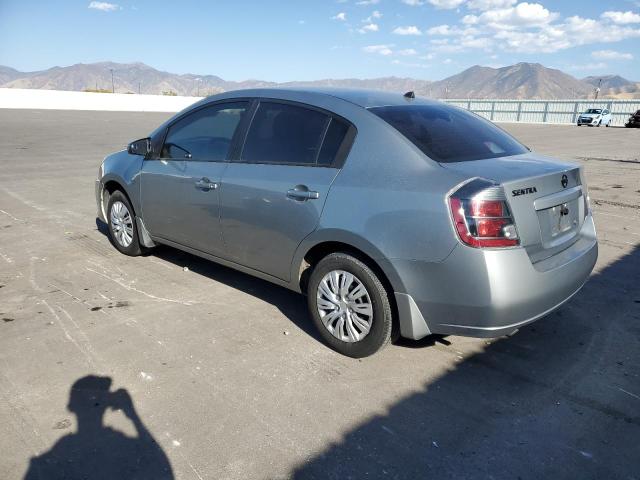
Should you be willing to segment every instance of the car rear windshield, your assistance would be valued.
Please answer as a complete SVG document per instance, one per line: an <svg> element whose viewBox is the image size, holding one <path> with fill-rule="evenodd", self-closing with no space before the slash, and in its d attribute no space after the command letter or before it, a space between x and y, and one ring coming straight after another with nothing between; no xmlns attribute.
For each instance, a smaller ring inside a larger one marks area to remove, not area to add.
<svg viewBox="0 0 640 480"><path fill-rule="evenodd" d="M437 162L446 163L485 159L527 153L528 149L505 132L488 121L476 115L456 107L435 104L433 105L413 105L374 107L369 110L387 122L407 138L426 155Z"/></svg>

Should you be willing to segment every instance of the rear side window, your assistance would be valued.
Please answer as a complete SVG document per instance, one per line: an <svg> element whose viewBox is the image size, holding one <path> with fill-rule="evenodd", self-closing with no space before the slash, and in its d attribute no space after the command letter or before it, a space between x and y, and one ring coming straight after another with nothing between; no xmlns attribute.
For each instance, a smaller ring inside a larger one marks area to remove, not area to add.
<svg viewBox="0 0 640 480"><path fill-rule="evenodd" d="M328 115L317 111L294 105L272 102L260 102L248 132L242 154L242 161L253 163L264 163L306 165L315 165L317 161L325 135L331 119Z"/></svg>
<svg viewBox="0 0 640 480"><path fill-rule="evenodd" d="M493 158L521 154L529 151L525 147L505 132L488 121L467 111L446 105L414 105L379 107L369 109L400 132L426 155L435 161L445 163Z"/></svg>
<svg viewBox="0 0 640 480"><path fill-rule="evenodd" d="M162 149L161 158L168 159L202 161L223 161L227 158L234 134L240 122L247 110L248 102L233 102L207 107L190 114L173 124L169 129Z"/></svg>
<svg viewBox="0 0 640 480"><path fill-rule="evenodd" d="M342 152L348 146L342 144L349 141L347 135L350 125L343 121L333 118L332 118L326 132L323 144L318 157L317 164L320 166L330 166L337 157L342 157Z"/></svg>

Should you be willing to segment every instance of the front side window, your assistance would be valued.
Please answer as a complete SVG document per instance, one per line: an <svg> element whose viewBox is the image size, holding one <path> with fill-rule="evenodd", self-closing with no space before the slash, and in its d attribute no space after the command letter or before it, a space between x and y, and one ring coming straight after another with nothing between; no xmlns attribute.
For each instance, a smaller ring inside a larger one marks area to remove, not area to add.
<svg viewBox="0 0 640 480"><path fill-rule="evenodd" d="M330 122L330 117L321 112L294 105L272 102L260 102L248 132L242 154L242 161L250 163L263 163L305 165L316 165L325 134Z"/></svg>
<svg viewBox="0 0 640 480"><path fill-rule="evenodd" d="M203 108L179 120L169 128L161 153L161 158L177 160L208 161L224 161L228 155L234 134L248 107L248 102L233 102Z"/></svg>
<svg viewBox="0 0 640 480"><path fill-rule="evenodd" d="M370 108L370 111L384 120L396 129L432 160L443 163L457 162L493 158L527 153L528 149L505 132L488 121L465 110L446 105L432 104L434 105L411 105L378 107Z"/></svg>

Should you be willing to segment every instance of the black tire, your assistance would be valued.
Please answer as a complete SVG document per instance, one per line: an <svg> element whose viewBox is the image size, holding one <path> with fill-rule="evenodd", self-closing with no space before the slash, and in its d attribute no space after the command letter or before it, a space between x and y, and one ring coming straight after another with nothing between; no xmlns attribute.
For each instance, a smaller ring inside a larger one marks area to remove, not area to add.
<svg viewBox="0 0 640 480"><path fill-rule="evenodd" d="M127 197L121 191L117 190L110 195L106 213L109 230L109 237L113 246L122 253L129 256L138 256L144 253L145 251L144 247L139 242L139 236L135 219L135 213ZM133 233L131 243L127 246L124 245L117 239L114 225L112 223L112 209L116 202L122 202L130 214L132 222L132 231Z"/></svg>
<svg viewBox="0 0 640 480"><path fill-rule="evenodd" d="M377 275L367 264L349 254L339 252L330 254L317 263L310 276L308 287L308 307L315 326L326 343L338 352L349 357L358 358L370 356L385 347L390 341L393 323L392 310L387 291ZM344 341L334 336L324 325L318 310L317 297L319 284L326 275L333 270L342 270L354 275L365 287L370 298L373 312L370 330L361 340L353 342Z"/></svg>

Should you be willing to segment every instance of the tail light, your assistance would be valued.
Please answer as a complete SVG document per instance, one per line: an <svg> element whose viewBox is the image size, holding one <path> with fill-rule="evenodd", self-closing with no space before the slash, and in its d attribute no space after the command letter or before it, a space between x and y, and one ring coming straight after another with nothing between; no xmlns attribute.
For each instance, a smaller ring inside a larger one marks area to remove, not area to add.
<svg viewBox="0 0 640 480"><path fill-rule="evenodd" d="M448 200L455 228L460 240L465 244L475 248L496 247L510 247L519 245L518 233L512 216L506 201L502 188L494 183L483 179L474 179L463 186L449 196Z"/></svg>

